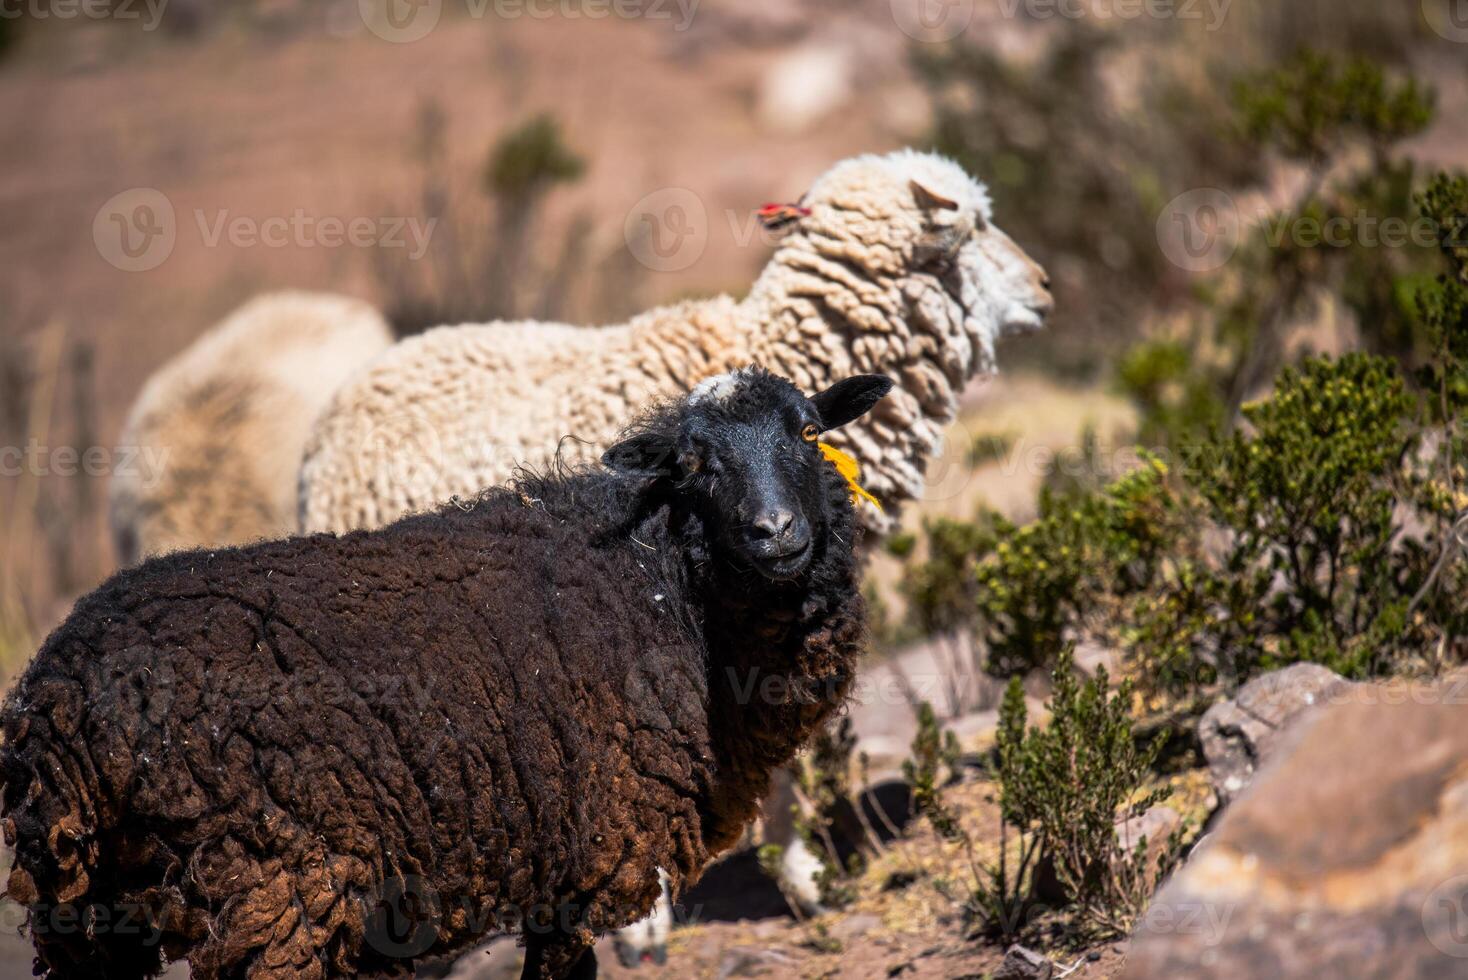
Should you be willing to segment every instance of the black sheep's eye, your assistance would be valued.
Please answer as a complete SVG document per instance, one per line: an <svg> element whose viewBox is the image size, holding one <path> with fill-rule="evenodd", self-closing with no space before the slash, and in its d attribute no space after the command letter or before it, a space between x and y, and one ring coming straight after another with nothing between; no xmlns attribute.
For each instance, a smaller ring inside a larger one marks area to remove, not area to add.
<svg viewBox="0 0 1468 980"><path fill-rule="evenodd" d="M801 435L802 439L807 442L813 442L817 441L819 435L819 431L816 425L812 424L807 424L802 430Z"/></svg>
<svg viewBox="0 0 1468 980"><path fill-rule="evenodd" d="M686 452L680 456L679 462L684 471L691 474L699 472L702 468L703 464L703 460L698 454L691 452Z"/></svg>

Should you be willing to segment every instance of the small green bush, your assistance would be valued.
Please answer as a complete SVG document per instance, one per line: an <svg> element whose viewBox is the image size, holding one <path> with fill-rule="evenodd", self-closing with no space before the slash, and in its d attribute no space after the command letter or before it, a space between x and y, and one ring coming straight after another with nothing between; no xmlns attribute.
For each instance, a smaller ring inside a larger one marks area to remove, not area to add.
<svg viewBox="0 0 1468 980"><path fill-rule="evenodd" d="M1371 625L1397 626L1404 601L1394 579L1394 481L1411 443L1406 430L1413 402L1392 362L1362 354L1349 354L1337 361L1314 359L1284 371L1272 398L1243 409L1250 433L1236 432L1218 444L1218 461L1197 474L1196 484L1215 521L1230 530L1232 541L1223 566L1250 583L1244 597L1267 623L1267 631L1254 632L1254 650L1232 650L1233 657L1253 657L1264 667L1278 661L1313 660L1354 676L1371 672L1367 660L1375 654ZM1283 640L1277 656L1258 646L1269 635Z"/></svg>
<svg viewBox="0 0 1468 980"><path fill-rule="evenodd" d="M942 791L944 785L956 776L960 748L953 733L942 728L930 703L922 702L916 708L918 729L911 747L913 755L902 764L903 774L912 791L913 811L919 815L927 817L941 837L951 840L958 839L963 832L956 815L944 804Z"/></svg>
<svg viewBox="0 0 1468 980"><path fill-rule="evenodd" d="M500 138L492 149L485 166L484 185L486 192L497 198L514 198L534 195L553 184L578 180L584 173L586 162L566 145L557 121L551 115L543 114L534 117Z"/></svg>
<svg viewBox="0 0 1468 980"><path fill-rule="evenodd" d="M930 633L967 627L976 630L988 653L986 668L999 677L1050 666L1068 635L1095 619L1103 605L1154 585L1165 559L1187 528L1176 520L1163 465L1155 459L1098 491L1042 492L1039 519L1021 527L988 510L973 522L942 520L927 524L927 559L910 567L901 585L918 628Z"/></svg>
<svg viewBox="0 0 1468 980"><path fill-rule="evenodd" d="M1167 790L1143 791L1163 744L1159 740L1139 749L1131 726L1131 686L1125 682L1112 694L1104 667L1083 684L1077 679L1069 652L1058 657L1053 676L1054 689L1049 705L1051 718L1047 726L1026 728L1027 714L1020 679L1012 678L1001 708L997 750L997 779L1002 820L1036 841L1040 858L1052 867L1079 932L1102 938L1126 935L1141 915L1157 884L1169 872L1178 852L1178 835L1174 835L1153 869L1141 868L1150 849L1144 837L1129 851L1118 838L1117 823L1142 814L1166 797ZM1011 904L1010 900L991 896L989 903Z"/></svg>
<svg viewBox="0 0 1468 980"><path fill-rule="evenodd" d="M1105 672L1083 683L1076 678L1069 651L1056 662L1048 725L1028 728L1024 692L1018 677L1011 680L1001 705L993 772L1000 820L998 846L992 859L979 860L975 842L943 795L942 771L957 752L950 733L943 733L928 705L919 709L919 731L904 772L913 790L915 806L942 838L964 848L970 874L960 899L981 933L1008 941L1021 938L1035 916L1045 910L1036 892L1038 870L1049 867L1060 885L1063 917L1076 935L1096 939L1124 936L1139 918L1159 880L1170 870L1180 850L1180 831L1158 849L1142 839L1128 849L1117 836L1117 823L1143 813L1166 795L1166 790L1143 791L1161 747L1160 741L1139 749L1129 715L1131 692L1128 684L1109 694ZM1149 869L1145 865L1152 850L1160 855Z"/></svg>
<svg viewBox="0 0 1468 980"><path fill-rule="evenodd" d="M988 432L976 435L970 444L967 455L968 466L977 467L1001 460L1011 452L1015 442L1015 437L1012 433Z"/></svg>
<svg viewBox="0 0 1468 980"><path fill-rule="evenodd" d="M583 175L587 164L565 141L559 123L549 115L536 116L499 136L487 150L479 175L478 194L451 177L446 140L450 120L440 103L429 100L420 108L414 150L422 166L422 190L415 209L436 223L424 255L412 256L402 249L373 250L374 273L386 295L385 312L399 335L411 335L442 324L531 317L556 320L570 299L572 282L594 264L585 253L587 216L574 217L549 262L545 261L540 225L546 201L557 186L573 183ZM619 290L626 292L629 280L619 279Z"/></svg>

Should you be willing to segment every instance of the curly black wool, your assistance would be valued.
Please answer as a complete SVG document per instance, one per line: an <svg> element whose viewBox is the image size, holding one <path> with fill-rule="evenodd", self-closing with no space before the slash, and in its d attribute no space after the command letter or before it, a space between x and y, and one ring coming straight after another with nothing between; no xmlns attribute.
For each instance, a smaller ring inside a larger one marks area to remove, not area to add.
<svg viewBox="0 0 1468 980"><path fill-rule="evenodd" d="M796 581L772 581L717 557L716 530L669 489L596 470L523 477L509 487L374 531L169 555L118 574L82 601L39 651L3 708L3 834L16 853L8 895L28 906L39 966L57 978L153 976L166 960L188 959L195 979L411 975L414 960L455 954L498 930L545 934L544 973L563 976L598 932L641 918L658 895L657 867L686 883L736 840L756 811L770 776L845 698L864 639L864 615L852 553L856 528L844 481L823 464L810 567ZM682 402L644 425L671 423ZM145 928L120 929L125 914Z"/></svg>

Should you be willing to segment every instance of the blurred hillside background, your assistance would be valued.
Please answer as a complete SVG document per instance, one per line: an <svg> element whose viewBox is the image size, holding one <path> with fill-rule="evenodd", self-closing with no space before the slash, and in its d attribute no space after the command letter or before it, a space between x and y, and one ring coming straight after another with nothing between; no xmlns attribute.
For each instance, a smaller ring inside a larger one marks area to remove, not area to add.
<svg viewBox="0 0 1468 980"><path fill-rule="evenodd" d="M1059 302L1053 328L1002 352L1025 397L1025 422L1070 442L1089 414L1111 418L1105 399L1118 356L1153 323L1195 303L1200 277L1167 260L1155 230L1167 201L1192 188L1217 187L1268 200L1282 199L1301 168L1239 140L1229 94L1238 80L1306 48L1368 56L1391 70L1411 71L1436 88L1436 120L1400 148L1426 166L1468 160L1466 52L1450 4L1238 0L1128 17L1122 7L967 0L645 3L380 3L192 0L74 4L33 0L0 18L0 78L6 139L0 149L0 445L34 449L1 480L3 629L22 649L113 567L103 514L107 461L69 466L45 450L102 447L113 462L123 413L148 373L239 303L264 289L338 289L379 303L405 332L443 321L529 315L601 323L671 298L745 289L770 250L751 213L766 200L792 200L829 164L852 153L926 144L953 154L993 187L999 223L1050 269ZM945 461L934 508L958 514L974 499L964 451ZM367 220L368 245L330 244L314 222ZM153 190L171 207L167 234L147 237ZM686 229L674 187L691 191L701 210ZM149 247L139 263L116 252L122 233ZM268 219L297 224L272 241L259 234ZM1012 501L1033 496L1003 480Z"/></svg>
<svg viewBox="0 0 1468 980"><path fill-rule="evenodd" d="M115 444L127 409L147 375L247 298L289 287L352 293L380 306L402 335L447 322L525 316L597 325L671 299L746 290L772 249L753 214L763 203L793 201L831 163L857 153L914 145L951 154L993 190L997 223L1049 269L1058 306L1048 329L1000 347L1001 377L975 383L929 477L929 492L876 562L872 588L884 653L931 641L935 662L957 669L982 647L981 674L1045 674L1061 642L1092 635L1137 651L1156 694L1188 699L1221 685L1225 666L1188 660L1239 611L1290 576L1259 571L1256 593L1200 594L1196 621L1177 585L1207 563L1169 536L1174 565L1117 630L1099 627L1131 586L1061 578L1043 561L1006 566L1034 518L1042 557L1067 553L1065 514L1089 522L1099 489L1138 461L1125 447L1177 448L1275 424L1250 406L1306 355L1364 350L1395 366L1413 392L1444 391L1423 424L1445 433L1447 497L1424 503L1418 530L1460 512L1457 410L1468 398L1461 353L1444 339L1450 304L1437 232L1468 192L1445 183L1423 204L1432 174L1468 165L1468 6L1460 0L695 0L155 0L29 0L0 7L0 674L9 678L74 600L116 568L106 524L106 478L130 450ZM1309 658L1356 677L1395 672L1406 660L1375 661L1376 622L1451 661L1464 635L1457 610L1433 604L1451 554L1417 556L1392 584L1352 586L1355 608L1338 620L1336 552L1330 552L1330 595L1309 594L1267 637L1227 638L1258 655L1231 677L1240 681L1260 666ZM998 689L955 685L940 714L993 706ZM1042 609L1019 610L993 583L995 568L1025 585ZM1363 391L1381 383L1378 368L1347 362L1340 375ZM1389 220L1411 229L1425 212L1439 219L1426 236L1384 239ZM1395 550L1379 541L1345 556L1353 573ZM1359 528L1368 521L1332 502L1320 526ZM1301 233L1335 216L1344 220L1338 241ZM1308 402L1337 381L1290 379ZM1235 540L1220 503L1212 540ZM1367 455L1386 439L1355 431ZM1084 588L1092 605L1064 608Z"/></svg>

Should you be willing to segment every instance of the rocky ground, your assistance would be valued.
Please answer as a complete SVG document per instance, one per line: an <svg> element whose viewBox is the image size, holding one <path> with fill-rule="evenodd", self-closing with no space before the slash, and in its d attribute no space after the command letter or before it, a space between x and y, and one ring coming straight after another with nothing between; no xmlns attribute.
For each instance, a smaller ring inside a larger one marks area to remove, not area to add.
<svg viewBox="0 0 1468 980"><path fill-rule="evenodd" d="M785 914L725 921L696 922L674 930L666 965L643 964L632 970L620 965L610 940L597 948L601 975L619 980L679 980L686 978L768 977L773 978L855 978L859 980L890 978L978 978L990 976L1004 962L1005 946L972 937L973 924L963 913L959 899L973 874L960 847L942 840L921 820L903 838L890 842L855 883L857 896L850 906L801 922ZM1062 972L1075 980L1098 980L1116 975L1123 961L1121 944L1110 942L1084 947L1035 945ZM997 811L989 799L993 787L984 780L955 785L948 794L981 854L991 854L996 846ZM509 941L493 945L482 962L462 961L452 976L457 980L511 980L518 975L519 953ZM769 883L755 882L754 891L768 894Z"/></svg>
<svg viewBox="0 0 1468 980"><path fill-rule="evenodd" d="M900 785L889 779L872 790L884 801L882 815L902 831L872 849L866 870L851 882L848 904L812 919L795 919L748 849L734 852L683 898L665 963L623 967L609 939L597 950L603 976L621 980L691 978L981 978L1003 980L1226 978L1468 977L1468 731L1461 723L1468 696L1468 670L1431 682L1349 683L1314 665L1302 664L1258 678L1205 714L1198 727L1202 764L1165 779L1170 796L1144 819L1158 837L1180 821L1197 845L1157 896L1133 935L1080 946L1043 916L1030 931L1026 956L977 935L962 903L974 879L974 864L996 855L998 822L991 784L973 767L944 793L973 842L973 856L909 815ZM517 978L521 957L512 940L499 940L453 964L451 980ZM0 903L0 977L29 975L29 951L19 936L20 911ZM993 742L992 711L956 718L968 758L980 757Z"/></svg>

